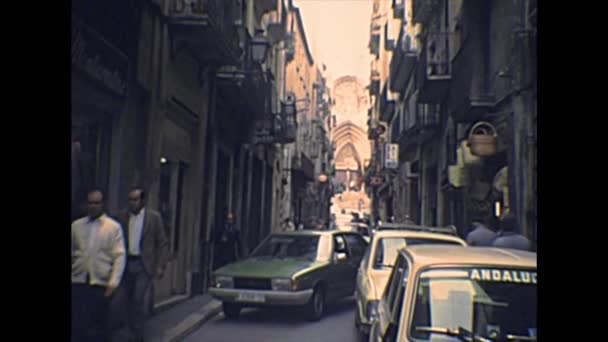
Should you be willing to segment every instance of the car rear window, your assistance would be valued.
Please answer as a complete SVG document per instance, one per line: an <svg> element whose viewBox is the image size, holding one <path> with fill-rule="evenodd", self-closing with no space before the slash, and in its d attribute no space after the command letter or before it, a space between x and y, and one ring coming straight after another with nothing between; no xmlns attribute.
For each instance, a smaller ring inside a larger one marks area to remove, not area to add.
<svg viewBox="0 0 608 342"><path fill-rule="evenodd" d="M373 259L374 261L374 269L392 268L393 265L400 249L408 246L419 245L463 245L462 242L444 239L420 238L389 237L383 238L378 241L375 255Z"/></svg>
<svg viewBox="0 0 608 342"><path fill-rule="evenodd" d="M301 258L313 261L317 256L317 251L319 240L319 236L305 236L283 235L275 235L270 237L266 240L252 253L251 257L294 258Z"/></svg>

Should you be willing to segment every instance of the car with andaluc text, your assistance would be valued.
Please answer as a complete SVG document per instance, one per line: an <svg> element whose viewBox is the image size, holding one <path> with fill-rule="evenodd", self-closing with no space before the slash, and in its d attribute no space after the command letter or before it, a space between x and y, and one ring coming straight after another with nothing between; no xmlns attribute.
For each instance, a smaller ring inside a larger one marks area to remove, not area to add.
<svg viewBox="0 0 608 342"><path fill-rule="evenodd" d="M293 232L275 233L268 236L246 259L229 264L214 271L210 294L222 302L224 315L230 319L236 319L243 307L267 307L284 306L303 307L309 319L318 320L322 317L326 304L340 298L350 296L354 293L357 270L368 245L358 233L335 230L316 231L302 230Z"/></svg>
<svg viewBox="0 0 608 342"><path fill-rule="evenodd" d="M481 341L485 342L520 341L537 341L537 260L536 253L524 251L485 247L467 247L432 245L421 245L405 248L400 250L386 287L378 305L377 317L373 317L369 341Z"/></svg>
<svg viewBox="0 0 608 342"><path fill-rule="evenodd" d="M384 290L394 263L400 249L411 246L429 244L438 244L447 245L466 246L466 241L452 234L452 230L433 227L416 226L416 229L386 230L380 230L375 233L361 263L357 276L357 282L355 294L357 306L355 316L355 325L358 329L361 339L365 340L369 331L371 320L376 314L377 306Z"/></svg>

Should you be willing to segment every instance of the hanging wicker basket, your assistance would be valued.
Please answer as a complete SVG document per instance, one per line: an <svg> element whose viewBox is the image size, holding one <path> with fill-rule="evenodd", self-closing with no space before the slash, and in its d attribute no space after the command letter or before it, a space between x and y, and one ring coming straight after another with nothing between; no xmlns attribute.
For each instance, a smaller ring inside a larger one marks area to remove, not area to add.
<svg viewBox="0 0 608 342"><path fill-rule="evenodd" d="M486 157L494 155L496 153L497 145L497 137L496 130L490 123L481 121L477 123L471 128L470 133L468 139L468 143L470 147L473 154L480 157Z"/></svg>

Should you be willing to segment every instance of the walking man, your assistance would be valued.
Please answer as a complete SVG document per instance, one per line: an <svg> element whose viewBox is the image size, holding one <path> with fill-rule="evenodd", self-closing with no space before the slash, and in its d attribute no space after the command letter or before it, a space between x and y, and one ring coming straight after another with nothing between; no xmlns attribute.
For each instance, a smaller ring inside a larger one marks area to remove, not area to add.
<svg viewBox="0 0 608 342"><path fill-rule="evenodd" d="M126 300L128 321L131 334L136 342L144 341L144 325L147 318L149 306L152 294L152 282L155 277L162 278L166 267L168 242L166 237L162 218L158 212L145 207L145 193L142 188L136 187L128 194L129 210L119 216L124 232L128 252L127 263L123 287L126 293Z"/></svg>
<svg viewBox="0 0 608 342"><path fill-rule="evenodd" d="M110 300L115 290L120 284L125 266L125 244L120 224L106 215L103 208L103 193L97 189L87 193L87 216L76 220L71 224L72 294L72 341L78 342L89 341L108 342L109 332L108 320Z"/></svg>
<svg viewBox="0 0 608 342"><path fill-rule="evenodd" d="M237 260L239 255L240 241L240 235L235 226L234 213L228 213L227 217L227 221L224 226L219 232L216 242L216 254L217 258L215 263L216 265L215 269Z"/></svg>
<svg viewBox="0 0 608 342"><path fill-rule="evenodd" d="M497 247L523 250L527 251L531 251L532 247L531 243L529 239L523 235L517 232L517 220L513 214L509 213L504 217L500 223L500 227L501 229L492 243L492 246Z"/></svg>

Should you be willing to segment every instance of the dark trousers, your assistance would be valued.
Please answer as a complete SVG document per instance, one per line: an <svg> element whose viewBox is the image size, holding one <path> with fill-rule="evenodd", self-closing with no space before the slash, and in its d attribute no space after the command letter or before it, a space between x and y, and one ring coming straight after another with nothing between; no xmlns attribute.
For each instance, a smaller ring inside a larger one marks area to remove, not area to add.
<svg viewBox="0 0 608 342"><path fill-rule="evenodd" d="M215 246L215 251L214 270L218 268L222 267L237 260L236 255L236 247L235 242L218 242Z"/></svg>
<svg viewBox="0 0 608 342"><path fill-rule="evenodd" d="M129 257L125 273L123 277L124 287L126 294L126 306L127 310L129 327L136 340L141 340L144 336L144 328L146 320L148 316L151 291L151 278L145 270L143 264L140 259Z"/></svg>
<svg viewBox="0 0 608 342"><path fill-rule="evenodd" d="M93 286L86 284L72 284L71 304L72 314L72 342L109 342L109 329L107 320L109 312L109 298L105 297L105 286Z"/></svg>

